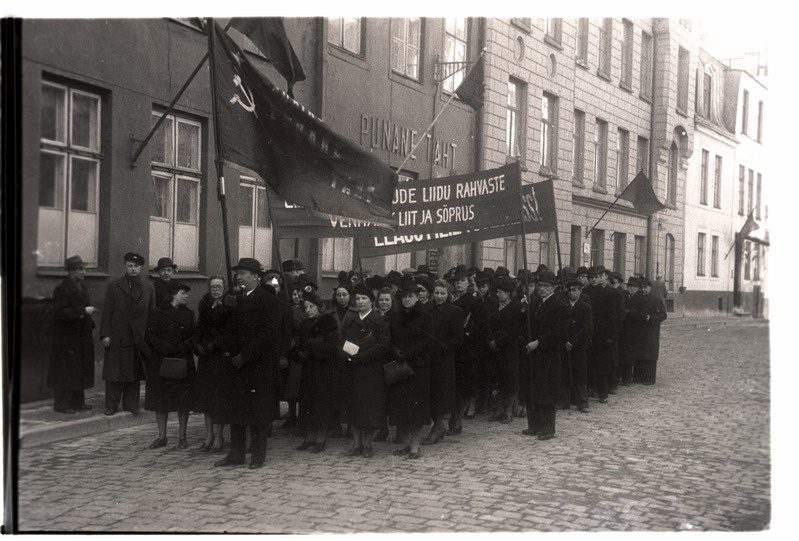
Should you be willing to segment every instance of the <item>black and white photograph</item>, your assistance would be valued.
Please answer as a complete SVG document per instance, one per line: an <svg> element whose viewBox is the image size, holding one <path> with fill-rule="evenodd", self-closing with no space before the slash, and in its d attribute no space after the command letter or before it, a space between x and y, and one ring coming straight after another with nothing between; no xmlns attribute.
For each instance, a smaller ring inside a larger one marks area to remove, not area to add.
<svg viewBox="0 0 799 541"><path fill-rule="evenodd" d="M2 12L3 298L4 425L3 534L258 534L263 535L707 533L777 535L791 518L794 374L790 320L792 262L786 258L790 174L778 164L791 156L784 72L790 30L768 3L708 8L578 4L561 8L528 4L353 6L230 6L204 3L134 9Z"/></svg>

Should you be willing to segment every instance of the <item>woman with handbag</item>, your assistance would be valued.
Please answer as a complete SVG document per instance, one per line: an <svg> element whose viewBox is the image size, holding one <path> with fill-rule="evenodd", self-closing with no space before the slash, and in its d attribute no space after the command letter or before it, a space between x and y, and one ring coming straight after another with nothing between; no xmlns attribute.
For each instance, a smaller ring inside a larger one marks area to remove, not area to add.
<svg viewBox="0 0 799 541"><path fill-rule="evenodd" d="M146 332L146 340L152 351L151 355L147 363L147 372L145 392L145 409L156 413L158 437L149 447L151 450L167 446L166 432L168 413L174 411L178 412L179 430L178 449L187 449L188 445L186 433L189 413L192 405L192 387L197 376L192 353L194 341L194 313L186 305L190 286L171 280L168 287L170 298L157 309L149 319Z"/></svg>
<svg viewBox="0 0 799 541"><path fill-rule="evenodd" d="M365 459L372 456L372 444L374 432L385 424L385 390L383 364L389 348L390 338L387 319L373 310L374 294L365 284L359 283L354 288L355 305L357 312L349 312L343 320L339 339L338 354L344 365L343 392L343 410L353 433L354 445L347 451L346 456L362 455Z"/></svg>
<svg viewBox="0 0 799 541"><path fill-rule="evenodd" d="M412 283L406 285L400 292L401 305L398 310L390 319L390 327L391 343L390 356L392 360L409 365L414 373L408 377L389 386L389 424L396 425L401 448L392 452L396 456L408 455L410 459L420 459L421 426L429 425L431 420L430 403L430 352L434 347L435 341L433 323L429 313L419 302L418 285Z"/></svg>
<svg viewBox="0 0 799 541"><path fill-rule="evenodd" d="M219 452L224 444L224 425L230 423L232 413L230 406L232 402L229 394L233 392L224 384L230 379L225 372L230 369L228 363L223 363L221 355L225 348L225 343L228 339L226 331L226 320L228 316L228 310L223 301L226 291L226 279L220 275L213 275L208 280L208 292L200 299L198 307L198 322L196 332L195 351L198 355L197 374L193 390L194 404L192 411L203 413L206 431L205 440L198 450L202 452Z"/></svg>
<svg viewBox="0 0 799 541"><path fill-rule="evenodd" d="M291 349L290 358L302 364L299 392L300 415L303 420L304 440L297 450L311 449L312 454L325 450L327 431L338 398L336 386L331 384L336 376L337 347L339 326L334 314L322 311L324 305L320 297L313 291L303 293L303 303L305 318L299 329L298 343Z"/></svg>

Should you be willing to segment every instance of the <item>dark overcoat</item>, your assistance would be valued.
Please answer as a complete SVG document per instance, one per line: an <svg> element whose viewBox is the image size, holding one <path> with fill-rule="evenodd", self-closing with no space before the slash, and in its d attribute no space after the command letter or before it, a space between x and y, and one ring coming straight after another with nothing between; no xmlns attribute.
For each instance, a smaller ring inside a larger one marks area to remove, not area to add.
<svg viewBox="0 0 799 541"><path fill-rule="evenodd" d="M306 319L300 327L298 341L292 350L290 357L302 365L299 393L299 405L301 418L306 428L326 428L330 423L338 402L338 389L334 384L337 373L337 350L339 326L336 316L330 312L311 319Z"/></svg>
<svg viewBox="0 0 799 541"><path fill-rule="evenodd" d="M610 373L612 364L612 340L616 338L617 328L617 314L615 310L615 296L603 286L597 285L584 288L590 297L593 319L593 330L591 342L588 349L589 363L594 371L599 374Z"/></svg>
<svg viewBox="0 0 799 541"><path fill-rule="evenodd" d="M487 336L488 332L487 309L487 304L471 293L467 293L452 301L453 305L462 309L464 316L463 324L464 340L455 357L456 385L456 394L463 399L476 396L479 374L478 370L481 364L491 366L485 360L487 356Z"/></svg>
<svg viewBox="0 0 799 541"><path fill-rule="evenodd" d="M635 349L636 345L636 341L633 336L633 330L634 326L633 317L630 316L630 311L636 310L642 295L639 291L627 297L625 304L625 315L619 340L619 348L620 364L626 366L633 366L636 359L636 354Z"/></svg>
<svg viewBox="0 0 799 541"><path fill-rule="evenodd" d="M51 356L47 379L48 387L59 390L80 391L93 387L94 383L94 348L92 331L95 326L92 317L85 312L85 308L91 304L87 287L81 282L73 282L67 278L55 288L52 299L54 320Z"/></svg>
<svg viewBox="0 0 799 541"><path fill-rule="evenodd" d="M193 410L210 415L215 424L230 424L232 412L233 391L231 385L233 368L229 362L223 362L222 353L231 349L231 338L227 332L227 320L229 312L223 301L216 305L210 294L204 294L198 305L198 321L195 331L195 341L205 351L198 357L197 375L194 386L194 403Z"/></svg>
<svg viewBox="0 0 799 541"><path fill-rule="evenodd" d="M447 301L439 305L434 304L428 307L428 311L432 320L436 341L431 352L431 413L433 417L453 411L455 404L455 355L463 342L463 313L460 308Z"/></svg>
<svg viewBox="0 0 799 541"><path fill-rule="evenodd" d="M631 346L637 360L654 361L658 360L659 354L660 327L662 322L666 320L667 315L663 301L651 293L647 295L641 294L637 305L628 312L631 322L630 334Z"/></svg>
<svg viewBox="0 0 799 541"><path fill-rule="evenodd" d="M553 405L557 403L561 382L561 355L563 351L569 322L569 309L559 295L552 294L545 300L540 300L530 307L531 312L529 330L526 324L522 328L523 345L538 340L537 350L525 355L525 368L522 372L523 384L521 388L523 398L530 401L534 404Z"/></svg>
<svg viewBox="0 0 799 541"><path fill-rule="evenodd" d="M488 314L488 326L489 330L487 340L488 345L493 341L495 345L494 349L489 349L492 361L496 371L498 388L504 391L519 391L519 344L520 326L523 320L520 301L512 300L505 307L500 309L499 304L492 305Z"/></svg>
<svg viewBox="0 0 799 541"><path fill-rule="evenodd" d="M281 326L281 311L277 297L256 286L250 294L242 294L235 297L236 301L229 306L231 315L228 319L228 333L232 337L230 350L223 352L223 364L231 363L234 356L241 355L244 364L239 368L233 367L232 372L233 407L231 424L261 426L269 425L279 415L279 393L280 389L278 359L279 334Z"/></svg>
<svg viewBox="0 0 799 541"><path fill-rule="evenodd" d="M146 339L151 349L151 353L146 363L145 410L159 412L187 412L191 409L193 400L193 385L197 374L193 358L194 332L194 313L185 306L175 307L169 303L164 303L149 318L146 331ZM182 357L186 363L188 376L184 379L176 380L163 378L158 374L164 357Z"/></svg>
<svg viewBox="0 0 799 541"><path fill-rule="evenodd" d="M111 345L106 349L102 375L104 380L114 382L132 382L144 379L144 371L141 359L149 358L150 350L145 338L148 317L155 309L155 298L154 289L150 281L140 280L141 294L137 298L132 294L128 284L127 276L124 276L108 285L101 316L99 338L111 337Z"/></svg>
<svg viewBox="0 0 799 541"><path fill-rule="evenodd" d="M399 426L414 426L429 425L431 421L430 400L430 355L435 343L433 322L426 308L418 302L409 309L398 306L398 310L390 318L391 352L390 356L394 360L404 359L415 372L412 376L395 384L388 388L388 402L389 424Z"/></svg>
<svg viewBox="0 0 799 541"><path fill-rule="evenodd" d="M568 323L567 331L562 354L562 382L567 385L582 386L587 385L587 348L591 338L592 328L591 306L579 298L573 305L569 304ZM573 346L569 352L565 349L565 342L570 342Z"/></svg>
<svg viewBox="0 0 799 541"><path fill-rule="evenodd" d="M342 387L342 406L348 423L360 429L379 429L385 425L386 417L385 409L386 393L383 375L383 365L387 358L390 342L390 331L387 319L372 309L362 320L358 312L353 311L346 314L342 322L337 352L344 368ZM346 340L360 347L357 354L349 355L342 350Z"/></svg>
<svg viewBox="0 0 799 541"><path fill-rule="evenodd" d="M155 294L155 298L156 308L160 307L163 303L171 301L171 295L168 288L170 284L159 277L152 280L152 284L154 288Z"/></svg>

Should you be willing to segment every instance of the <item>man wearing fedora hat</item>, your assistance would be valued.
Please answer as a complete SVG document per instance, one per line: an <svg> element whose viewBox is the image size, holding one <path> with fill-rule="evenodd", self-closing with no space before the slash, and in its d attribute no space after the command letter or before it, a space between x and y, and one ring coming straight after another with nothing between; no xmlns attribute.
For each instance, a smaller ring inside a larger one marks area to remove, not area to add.
<svg viewBox="0 0 799 541"><path fill-rule="evenodd" d="M156 267L150 271L158 274L158 278L152 281L155 291L155 300L157 308L165 302L171 300L168 289L169 283L173 276L177 271L177 265L168 257L163 257L158 260Z"/></svg>
<svg viewBox="0 0 799 541"><path fill-rule="evenodd" d="M241 292L235 305L231 307L230 327L231 347L223 353L223 361L231 364L233 370L229 372L234 392L231 432L231 447L227 456L213 465L219 467L243 464L245 459L246 430L250 429L252 451L250 469L256 469L263 466L266 454L268 428L279 415L279 372L278 363L281 320L281 312L278 299L259 286L262 266L255 258L241 258L237 265L233 267Z"/></svg>
<svg viewBox="0 0 799 541"><path fill-rule="evenodd" d="M610 377L612 372L613 354L612 349L616 338L619 331L615 306L616 300L612 292L604 286L607 280L607 271L604 266L599 265L590 268L588 273L590 285L583 290L590 296L593 316L593 327L592 340L588 351L589 367L589 389L594 393L601 403L608 403Z"/></svg>
<svg viewBox="0 0 799 541"><path fill-rule="evenodd" d="M145 379L144 362L150 356L150 349L145 340L145 333L149 315L155 308L155 292L152 284L141 280L140 274L145 261L144 257L134 252L127 252L123 258L125 266L125 275L109 284L107 290L100 325L100 337L106 349L103 370L103 378L105 382L105 415L114 415L121 405L123 410L138 414L140 397L140 381Z"/></svg>
<svg viewBox="0 0 799 541"><path fill-rule="evenodd" d="M52 297L54 324L51 356L47 379L48 387L54 389L54 411L61 413L73 414L77 411L91 409L90 405L85 404L84 390L94 386L94 349L92 332L95 325L92 316L98 311L91 304L87 287L84 283L86 273L85 265L80 256L68 257L65 263L65 269L69 274L55 289Z"/></svg>

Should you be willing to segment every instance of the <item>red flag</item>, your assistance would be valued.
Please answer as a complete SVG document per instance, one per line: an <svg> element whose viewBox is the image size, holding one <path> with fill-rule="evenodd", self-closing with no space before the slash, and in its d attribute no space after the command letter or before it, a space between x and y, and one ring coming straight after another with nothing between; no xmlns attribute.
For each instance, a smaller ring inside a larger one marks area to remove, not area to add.
<svg viewBox="0 0 799 541"><path fill-rule="evenodd" d="M665 205L659 201L655 193L649 180L641 170L636 176L618 197L626 200L632 203L636 210L648 216L656 212L664 209Z"/></svg>
<svg viewBox="0 0 799 541"><path fill-rule="evenodd" d="M754 208L750 213L746 221L737 235L739 239L744 239L749 236L752 231L759 229L759 226L754 219Z"/></svg>
<svg viewBox="0 0 799 541"><path fill-rule="evenodd" d="M220 158L256 172L282 197L309 210L324 214L393 225L397 224L391 214L391 203L398 178L396 173L372 154L338 134L278 88L249 62L245 54L218 25L214 22L216 44L213 48L212 67L214 71L217 128L219 140L217 144Z"/></svg>
<svg viewBox="0 0 799 541"><path fill-rule="evenodd" d="M484 69L483 56L481 55L479 59L459 85L455 90L455 94L465 103L477 110L482 107L484 99Z"/></svg>
<svg viewBox="0 0 799 541"><path fill-rule="evenodd" d="M287 36L282 18L272 17L265 17L261 18L232 18L229 25L245 35L257 46L261 53L269 59L281 75L288 81L288 94L293 97L293 86L295 82L305 80L306 76L298 58Z"/></svg>

